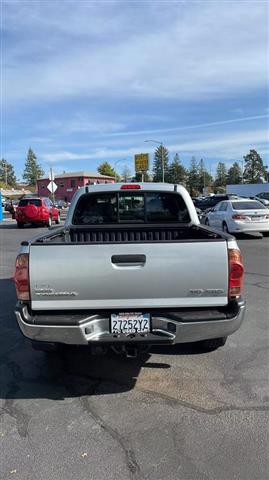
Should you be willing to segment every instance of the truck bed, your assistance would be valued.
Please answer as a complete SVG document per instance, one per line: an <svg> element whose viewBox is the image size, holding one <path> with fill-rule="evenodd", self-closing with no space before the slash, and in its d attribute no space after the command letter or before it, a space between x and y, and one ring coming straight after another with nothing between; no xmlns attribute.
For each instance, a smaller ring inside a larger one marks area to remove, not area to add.
<svg viewBox="0 0 269 480"><path fill-rule="evenodd" d="M227 243L225 236L206 228L195 225L157 225L128 225L72 228L56 230L30 241L30 269L31 305L33 310L78 309L136 309L188 307L207 307L227 305L228 277ZM73 269L76 264L79 268Z"/></svg>

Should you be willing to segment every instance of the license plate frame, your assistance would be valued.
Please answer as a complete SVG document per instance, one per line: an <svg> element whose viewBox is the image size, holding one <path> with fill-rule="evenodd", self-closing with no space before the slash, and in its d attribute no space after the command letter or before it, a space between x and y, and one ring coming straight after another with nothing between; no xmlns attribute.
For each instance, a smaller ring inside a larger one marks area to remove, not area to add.
<svg viewBox="0 0 269 480"><path fill-rule="evenodd" d="M125 335L138 334L143 334L150 333L151 329L151 316L149 313L139 312L121 312L119 313L110 315L110 332L113 334L121 334Z"/></svg>

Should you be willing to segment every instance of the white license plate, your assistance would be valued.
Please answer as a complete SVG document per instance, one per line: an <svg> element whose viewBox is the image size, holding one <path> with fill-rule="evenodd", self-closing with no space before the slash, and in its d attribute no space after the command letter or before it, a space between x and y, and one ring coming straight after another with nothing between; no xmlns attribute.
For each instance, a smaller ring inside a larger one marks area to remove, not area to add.
<svg viewBox="0 0 269 480"><path fill-rule="evenodd" d="M122 313L116 314L111 314L111 333L122 333L126 334L133 333L145 333L150 332L150 314L143 313L129 312Z"/></svg>
<svg viewBox="0 0 269 480"><path fill-rule="evenodd" d="M264 217L260 216L256 216L258 217L252 217L251 220L255 222L262 221L264 220Z"/></svg>

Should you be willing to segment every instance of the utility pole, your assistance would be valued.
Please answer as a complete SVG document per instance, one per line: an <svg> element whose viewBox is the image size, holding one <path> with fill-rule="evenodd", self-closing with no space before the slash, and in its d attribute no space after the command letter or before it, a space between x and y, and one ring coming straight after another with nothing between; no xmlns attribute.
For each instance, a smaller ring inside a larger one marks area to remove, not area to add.
<svg viewBox="0 0 269 480"><path fill-rule="evenodd" d="M242 185L244 182L244 160L240 161L242 162Z"/></svg>
<svg viewBox="0 0 269 480"><path fill-rule="evenodd" d="M5 162L5 182L6 188L8 186L8 182L7 181L8 177L8 173L7 162Z"/></svg>
<svg viewBox="0 0 269 480"><path fill-rule="evenodd" d="M52 167L50 169L50 177L52 188L52 199L54 205L55 203L54 187L54 177Z"/></svg>
<svg viewBox="0 0 269 480"><path fill-rule="evenodd" d="M162 181L164 184L164 157L163 152L164 154L163 150L164 150L163 144L161 141L161 152L162 168Z"/></svg>

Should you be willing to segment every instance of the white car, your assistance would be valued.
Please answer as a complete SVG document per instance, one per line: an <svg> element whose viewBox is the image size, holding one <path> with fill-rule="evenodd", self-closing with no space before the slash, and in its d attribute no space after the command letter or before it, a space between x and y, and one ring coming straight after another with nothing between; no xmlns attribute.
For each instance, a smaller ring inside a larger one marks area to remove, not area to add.
<svg viewBox="0 0 269 480"><path fill-rule="evenodd" d="M225 232L229 233L260 232L266 235L269 233L269 209L260 202L255 200L247 199L239 199L235 200L229 200L220 202L209 212L208 212L205 220L205 224L214 228L223 230Z"/></svg>

